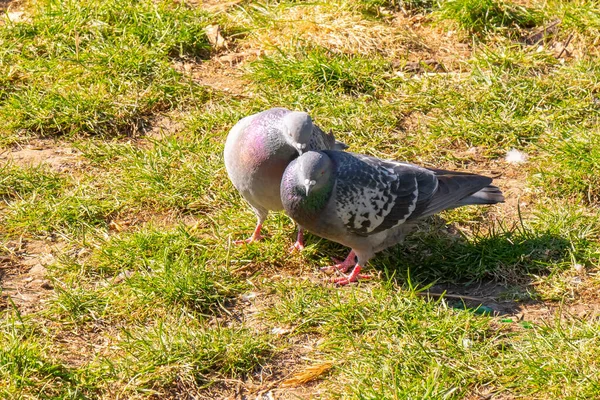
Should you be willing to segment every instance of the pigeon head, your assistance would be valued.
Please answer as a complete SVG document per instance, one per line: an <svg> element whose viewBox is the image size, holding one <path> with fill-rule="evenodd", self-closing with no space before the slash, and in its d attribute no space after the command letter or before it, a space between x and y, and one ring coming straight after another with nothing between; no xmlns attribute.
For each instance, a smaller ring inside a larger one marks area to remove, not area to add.
<svg viewBox="0 0 600 400"><path fill-rule="evenodd" d="M325 187L330 183L332 171L332 161L325 153L312 151L308 151L300 156L297 160L297 177L299 185L304 186L306 196L313 192Z"/></svg>
<svg viewBox="0 0 600 400"><path fill-rule="evenodd" d="M286 138L286 141L295 147L300 154L307 150L309 142L311 138L313 130L313 125L311 117L305 112L292 111L285 115L282 120L283 132Z"/></svg>

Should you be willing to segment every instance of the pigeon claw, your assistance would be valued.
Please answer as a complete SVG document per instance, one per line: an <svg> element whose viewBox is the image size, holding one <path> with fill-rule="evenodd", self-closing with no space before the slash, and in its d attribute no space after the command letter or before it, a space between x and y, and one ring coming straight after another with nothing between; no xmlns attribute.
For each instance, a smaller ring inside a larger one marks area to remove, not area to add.
<svg viewBox="0 0 600 400"><path fill-rule="evenodd" d="M305 247L304 242L303 228L299 227L297 235L297 239L295 243L290 247L289 251L291 252L304 250Z"/></svg>
<svg viewBox="0 0 600 400"><path fill-rule="evenodd" d="M249 244L258 241L260 241L264 237L261 235L254 236L254 235L249 238L234 241L234 244L239 245L245 244Z"/></svg>
<svg viewBox="0 0 600 400"><path fill-rule="evenodd" d="M234 244L239 245L252 243L256 241L260 241L263 237L260 233L262 226L260 223L255 229L251 237L247 239L239 240L234 241Z"/></svg>
<svg viewBox="0 0 600 400"><path fill-rule="evenodd" d="M350 265L342 261L338 260L336 260L337 263L333 265L324 267L321 268L321 271L327 273L327 274L331 274L337 271L344 273L348 271L354 264L354 263L350 264Z"/></svg>
<svg viewBox="0 0 600 400"><path fill-rule="evenodd" d="M363 268L359 265L356 265L353 270L349 275L339 278L332 278L332 282L339 286L343 286L347 285L352 282L358 282L359 279L369 280L373 277L370 275L360 274L361 268Z"/></svg>
<svg viewBox="0 0 600 400"><path fill-rule="evenodd" d="M344 261L339 260L334 258L331 260L336 264L334 265L321 268L321 271L330 274L337 271L344 273L348 271L351 267L355 265L356 260L355 259L355 254L352 250L348 255Z"/></svg>
<svg viewBox="0 0 600 400"><path fill-rule="evenodd" d="M301 251L305 249L304 243L300 242L301 241L296 241L289 249L290 252L299 251Z"/></svg>

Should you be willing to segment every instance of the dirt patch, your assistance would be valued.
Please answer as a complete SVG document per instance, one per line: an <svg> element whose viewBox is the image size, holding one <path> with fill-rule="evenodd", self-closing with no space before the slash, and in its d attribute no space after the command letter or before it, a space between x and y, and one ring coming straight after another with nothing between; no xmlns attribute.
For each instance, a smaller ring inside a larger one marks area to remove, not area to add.
<svg viewBox="0 0 600 400"><path fill-rule="evenodd" d="M452 30L445 30L444 27L437 25L431 23L431 16L427 15L407 15L399 11L394 17L392 25L397 29L405 31L404 54L409 63L414 62L430 64L433 63L439 69L446 71L455 71L459 70L464 66L464 62L470 58L472 51L469 44L462 42L457 32Z"/></svg>
<svg viewBox="0 0 600 400"><path fill-rule="evenodd" d="M7 10L13 11L17 11L18 10L20 5L20 1L14 0L0 0L0 12L4 13ZM11 19L13 18L8 17Z"/></svg>
<svg viewBox="0 0 600 400"><path fill-rule="evenodd" d="M80 325L70 324L66 326L58 323L50 323L48 327L51 331L56 333L53 337L53 342L57 345L53 351L53 354L70 368L78 368L87 366L101 355L110 357L109 353L114 353L115 349L115 343L119 340L121 333L118 328L105 325L100 326L96 323L84 326Z"/></svg>
<svg viewBox="0 0 600 400"><path fill-rule="evenodd" d="M282 8L274 6L262 10L263 15L268 17L269 29L255 29L239 46L246 49L260 49L264 51L271 51L275 48L285 48L298 43L303 43L327 48L333 51L351 54L387 53L398 48L398 43L403 43L403 31L398 31L387 25L374 21L365 20L359 13L326 5L312 5L308 6L298 3L291 7ZM248 13L240 12L232 17L244 25L253 25L257 22Z"/></svg>
<svg viewBox="0 0 600 400"><path fill-rule="evenodd" d="M10 241L4 245L5 255L0 257L0 282L2 289L2 294L0 300L0 308L5 308L13 304L22 314L36 311L43 308L43 304L53 294L54 286L48 275L47 267L55 262L55 256L61 253L66 246L65 242L51 242L21 239L17 241Z"/></svg>
<svg viewBox="0 0 600 400"><path fill-rule="evenodd" d="M145 132L145 138L160 139L170 136L175 135L184 129L184 122L185 114L178 110L157 116L152 123L150 129Z"/></svg>
<svg viewBox="0 0 600 400"><path fill-rule="evenodd" d="M322 383L321 377L309 382L293 387L288 387L284 383L288 378L317 362L312 359L319 340L307 335L289 340L295 343L286 350L280 353L261 368L244 381L234 380L222 380L199 394L201 399L256 400L290 400L314 398L319 398L326 393L326 389Z"/></svg>
<svg viewBox="0 0 600 400"><path fill-rule="evenodd" d="M58 143L54 141L37 139L39 140L33 140L27 144L16 146L10 149L6 149L0 152L0 165L11 163L22 167L35 166L43 164L49 166L53 171L60 172L81 169L85 163L81 156L81 152L67 144L62 143Z"/></svg>
<svg viewBox="0 0 600 400"><path fill-rule="evenodd" d="M211 324L222 326L240 323L258 333L276 335L279 339L277 347L286 347L278 352L266 363L243 380L224 379L209 387L199 393L199 398L213 399L215 398L237 400L274 399L288 400L303 398L317 398L325 392L322 378L327 376L327 371L308 382L296 385L288 385L286 380L310 367L320 363L319 358L319 348L322 338L316 334L294 334L294 327L283 324L271 324L263 315L271 308L277 304L278 296L273 293L261 291L251 291L240 296L235 302L228 306L226 314L215 317Z"/></svg>
<svg viewBox="0 0 600 400"><path fill-rule="evenodd" d="M187 213L177 209L173 209L162 212L158 212L147 209L142 210L137 210L133 211L129 210L113 215L108 221L108 225L110 233L129 232L137 231L146 226L159 227L168 229L178 225L183 225L192 230L201 229L207 227L208 222L203 218Z"/></svg>
<svg viewBox="0 0 600 400"><path fill-rule="evenodd" d="M257 57L260 52L254 51L244 51L240 52L233 52L215 56L209 60L204 62L178 61L174 63L175 69L182 73L201 85L212 89L212 90L224 92L235 96L250 95L248 92L249 82L243 77L244 73L241 67L244 63Z"/></svg>
<svg viewBox="0 0 600 400"><path fill-rule="evenodd" d="M186 3L190 5L203 8L212 13L224 12L242 2L242 0L187 0Z"/></svg>

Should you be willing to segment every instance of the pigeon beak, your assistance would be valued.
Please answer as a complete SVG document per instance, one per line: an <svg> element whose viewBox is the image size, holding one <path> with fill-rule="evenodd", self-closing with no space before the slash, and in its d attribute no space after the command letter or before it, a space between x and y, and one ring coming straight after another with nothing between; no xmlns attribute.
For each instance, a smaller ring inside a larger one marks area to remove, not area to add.
<svg viewBox="0 0 600 400"><path fill-rule="evenodd" d="M306 179L304 183L305 188L306 192L306 196L308 196L310 192L311 187L315 185L316 182L314 180L310 180Z"/></svg>
<svg viewBox="0 0 600 400"><path fill-rule="evenodd" d="M306 147L306 144L299 143L295 143L296 148L300 155L302 155Z"/></svg>

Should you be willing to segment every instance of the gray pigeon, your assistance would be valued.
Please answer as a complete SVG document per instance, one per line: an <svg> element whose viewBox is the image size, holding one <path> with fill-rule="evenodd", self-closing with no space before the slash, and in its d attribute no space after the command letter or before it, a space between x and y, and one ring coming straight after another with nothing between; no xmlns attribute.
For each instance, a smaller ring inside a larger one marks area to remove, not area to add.
<svg viewBox="0 0 600 400"><path fill-rule="evenodd" d="M281 184L281 198L286 213L298 223L315 234L347 246L352 249L345 261L329 268L346 272L350 267L355 266L348 276L334 280L337 284L344 285L370 276L360 275L361 269L375 253L400 242L418 220L444 210L466 205L493 204L505 201L501 191L495 186L490 185L492 178L479 175L435 169L427 169L411 164L385 160L359 154L325 150L306 152L290 163L284 173Z"/></svg>
<svg viewBox="0 0 600 400"><path fill-rule="evenodd" d="M291 111L284 108L272 108L242 119L229 131L224 150L225 165L230 179L236 188L253 209L257 217L257 225L251 237L245 240L236 241L237 244L248 243L261 239L260 231L269 211L283 210L280 195L281 176L289 163L304 151L313 150L332 149L343 150L348 146L335 140L332 134L327 134L314 124L310 116L304 112ZM297 240L292 249L303 250L303 229L299 227Z"/></svg>

